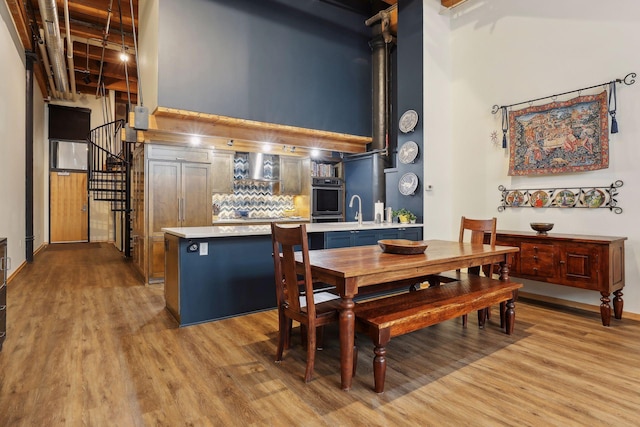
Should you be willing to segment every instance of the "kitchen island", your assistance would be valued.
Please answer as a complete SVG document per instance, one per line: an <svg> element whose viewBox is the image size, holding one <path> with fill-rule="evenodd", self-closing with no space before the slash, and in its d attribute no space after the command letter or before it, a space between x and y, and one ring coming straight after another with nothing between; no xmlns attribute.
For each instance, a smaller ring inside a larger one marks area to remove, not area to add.
<svg viewBox="0 0 640 427"><path fill-rule="evenodd" d="M163 228L165 235L165 305L181 326L185 326L263 310L275 308L276 304L270 225L241 225L237 226L216 226ZM311 249L321 249L327 247L353 246L375 244L377 240L403 238L414 240L422 240L422 224L336 222L332 223L312 223L307 225Z"/></svg>

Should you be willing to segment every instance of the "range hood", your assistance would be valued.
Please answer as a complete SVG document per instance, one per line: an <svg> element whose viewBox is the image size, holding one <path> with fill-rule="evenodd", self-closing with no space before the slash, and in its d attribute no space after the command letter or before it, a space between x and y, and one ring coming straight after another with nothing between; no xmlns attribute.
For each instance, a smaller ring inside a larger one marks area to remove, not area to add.
<svg viewBox="0 0 640 427"><path fill-rule="evenodd" d="M237 179L267 182L275 182L279 181L279 156L269 154L252 152L250 153L236 153L236 164L238 168L236 175Z"/></svg>

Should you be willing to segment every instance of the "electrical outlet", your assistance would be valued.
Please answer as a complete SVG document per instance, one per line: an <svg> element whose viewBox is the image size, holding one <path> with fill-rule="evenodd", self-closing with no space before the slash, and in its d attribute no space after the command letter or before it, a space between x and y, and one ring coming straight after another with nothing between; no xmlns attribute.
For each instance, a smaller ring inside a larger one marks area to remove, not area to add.
<svg viewBox="0 0 640 427"><path fill-rule="evenodd" d="M204 242L200 243L200 250L199 252L200 256L204 256L208 255L208 242Z"/></svg>

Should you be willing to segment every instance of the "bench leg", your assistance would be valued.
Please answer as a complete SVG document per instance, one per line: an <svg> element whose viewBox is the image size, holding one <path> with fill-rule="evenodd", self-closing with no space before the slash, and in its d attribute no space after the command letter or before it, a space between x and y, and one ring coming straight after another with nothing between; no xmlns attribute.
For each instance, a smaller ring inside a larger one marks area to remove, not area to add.
<svg viewBox="0 0 640 427"><path fill-rule="evenodd" d="M384 389L386 372L386 346L390 339L390 329L384 329L379 331L376 339L374 339L374 353L375 355L373 360L374 382L374 389L376 393L383 393Z"/></svg>
<svg viewBox="0 0 640 427"><path fill-rule="evenodd" d="M477 311L478 317L478 322L479 328L483 329L485 324L486 318L486 308L484 308Z"/></svg>
<svg viewBox="0 0 640 427"><path fill-rule="evenodd" d="M505 316L506 326L506 332L509 336L514 332L515 318L515 304L513 299L509 299L506 304Z"/></svg>

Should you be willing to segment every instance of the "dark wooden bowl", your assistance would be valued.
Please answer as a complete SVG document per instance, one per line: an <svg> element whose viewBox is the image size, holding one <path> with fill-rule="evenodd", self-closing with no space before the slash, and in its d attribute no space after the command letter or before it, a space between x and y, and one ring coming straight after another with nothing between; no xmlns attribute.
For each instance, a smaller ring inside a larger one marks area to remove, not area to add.
<svg viewBox="0 0 640 427"><path fill-rule="evenodd" d="M428 245L426 241L415 241L403 239L389 239L385 240L379 240L378 244L385 253L398 254L419 254L423 253L426 249Z"/></svg>
<svg viewBox="0 0 640 427"><path fill-rule="evenodd" d="M537 231L537 234L542 235L546 235L548 231L549 231L553 228L554 224L552 223L530 223L531 228L535 231Z"/></svg>

